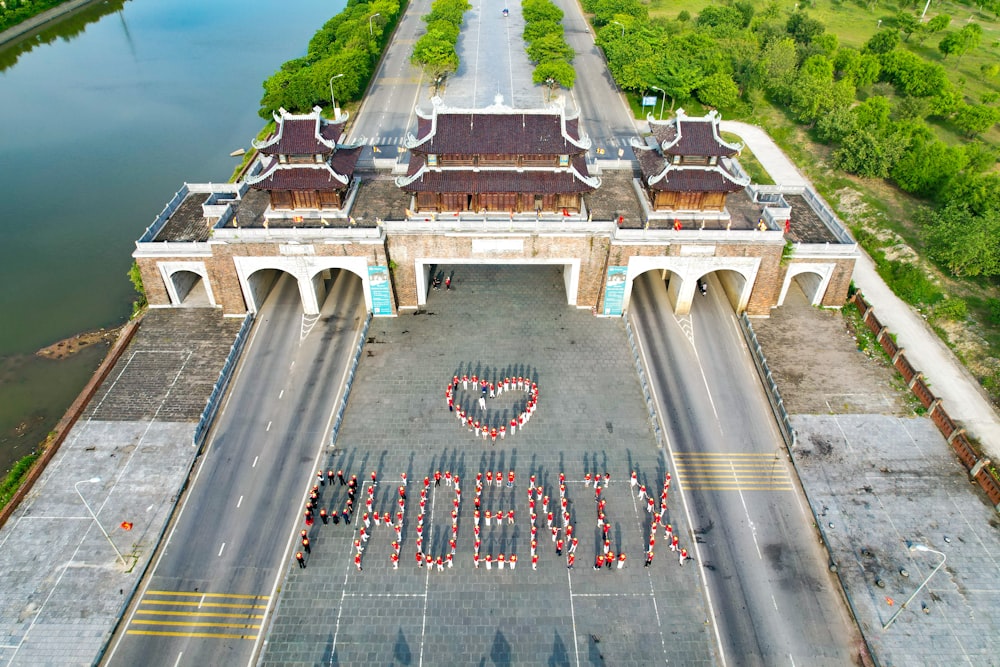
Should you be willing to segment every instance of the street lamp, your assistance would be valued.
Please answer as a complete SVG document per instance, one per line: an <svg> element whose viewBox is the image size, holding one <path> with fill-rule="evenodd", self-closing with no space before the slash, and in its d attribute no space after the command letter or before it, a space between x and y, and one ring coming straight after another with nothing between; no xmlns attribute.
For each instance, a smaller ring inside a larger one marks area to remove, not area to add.
<svg viewBox="0 0 1000 667"><path fill-rule="evenodd" d="M373 35L373 32L372 21L375 17L379 17L381 13L375 13L369 17L370 37L374 36Z"/></svg>
<svg viewBox="0 0 1000 667"><path fill-rule="evenodd" d="M343 73L332 76L329 81L329 85L331 98L331 104L334 109L334 120L338 120L340 115L340 110L337 106L335 102L332 84L333 80L343 77L345 75Z"/></svg>
<svg viewBox="0 0 1000 667"><path fill-rule="evenodd" d="M650 88L657 91L661 92L661 105L659 115L659 120L662 120L662 116L665 99L665 91L658 87L651 85Z"/></svg>
<svg viewBox="0 0 1000 667"><path fill-rule="evenodd" d="M625 32L625 28L624 24L618 21L614 21L609 22L612 24L616 24L620 26L622 30L621 37L624 37Z"/></svg>
<svg viewBox="0 0 1000 667"><path fill-rule="evenodd" d="M942 557L942 561L935 567L914 592L899 608L882 627L883 631L886 631L900 614L924 587L933 576L946 562L946 554L919 543L907 543L909 551L921 551L934 553Z"/></svg>
<svg viewBox="0 0 1000 667"><path fill-rule="evenodd" d="M116 553L117 557L121 562L123 566L127 566L124 557L112 540L110 536L101 524L93 510L80 491L78 486L83 483L99 483L102 479L95 477L90 479L78 481L74 484L74 488L78 495L90 514L93 520Z"/></svg>

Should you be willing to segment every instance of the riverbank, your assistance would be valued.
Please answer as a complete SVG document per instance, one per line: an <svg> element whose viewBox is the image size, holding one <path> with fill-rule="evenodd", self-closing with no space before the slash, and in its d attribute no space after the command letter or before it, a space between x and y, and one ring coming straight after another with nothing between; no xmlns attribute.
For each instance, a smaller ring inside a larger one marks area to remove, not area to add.
<svg viewBox="0 0 1000 667"><path fill-rule="evenodd" d="M57 360L65 359L90 346L102 343L109 345L113 344L118 338L125 325L112 328L102 328L92 331L81 333L59 341L37 351L36 355L40 357Z"/></svg>
<svg viewBox="0 0 1000 667"><path fill-rule="evenodd" d="M68 0L61 4L26 19L18 24L0 32L0 48L25 36L34 31L45 27L49 24L75 11L106 0Z"/></svg>

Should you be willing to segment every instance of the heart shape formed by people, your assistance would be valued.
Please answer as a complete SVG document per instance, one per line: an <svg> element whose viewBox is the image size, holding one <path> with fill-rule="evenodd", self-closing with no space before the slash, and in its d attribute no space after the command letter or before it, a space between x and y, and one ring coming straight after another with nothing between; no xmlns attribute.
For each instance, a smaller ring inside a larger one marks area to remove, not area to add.
<svg viewBox="0 0 1000 667"><path fill-rule="evenodd" d="M529 378L519 377L505 377L494 382L474 376L455 376L447 388L445 396L451 414L461 428L465 429L474 437L494 444L522 431L537 408L538 398L538 385Z"/></svg>

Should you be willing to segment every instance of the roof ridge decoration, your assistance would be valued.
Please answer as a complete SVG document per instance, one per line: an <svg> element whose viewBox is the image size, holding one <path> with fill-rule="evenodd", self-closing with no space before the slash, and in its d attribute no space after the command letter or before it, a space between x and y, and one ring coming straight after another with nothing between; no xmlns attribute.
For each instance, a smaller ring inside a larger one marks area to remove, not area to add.
<svg viewBox="0 0 1000 667"><path fill-rule="evenodd" d="M677 108L674 117L665 121L657 120L652 113L647 113L647 120L652 130L653 126L676 126L676 135L672 141L664 141L660 147L664 154L670 148L679 143L682 139L684 122L710 123L713 137L718 144L730 149L737 153L741 152L743 143L731 143L723 140L719 132L719 124L721 120L721 116L717 110L713 109L703 116L697 117L688 116L683 108Z"/></svg>
<svg viewBox="0 0 1000 667"><path fill-rule="evenodd" d="M552 115L559 114L561 135L566 142L583 151L589 150L593 141L578 129L579 137L575 139L567 132L567 122L579 118L579 112L567 112L563 104L555 102L541 108L516 108L503 104L501 95L497 95L494 104L480 109L470 108L448 107L439 96L432 97L432 108L430 112L425 112L416 107L415 112L418 117L431 122L431 128L422 140L408 131L404 140L404 146L408 149L416 148L428 142L436 135L439 115L443 113L458 115L462 114L477 115Z"/></svg>
<svg viewBox="0 0 1000 667"><path fill-rule="evenodd" d="M335 121L327 121L321 117L322 108L316 105L309 114L292 114L282 107L276 112L271 113L277 125L277 132L269 138L262 141L255 139L250 142L253 148L260 150L279 143L283 137L284 125L285 120L315 120L314 137L318 143L335 150L338 146L337 142L332 142L322 136L322 130L324 123L334 125L343 125L349 116L345 112Z"/></svg>

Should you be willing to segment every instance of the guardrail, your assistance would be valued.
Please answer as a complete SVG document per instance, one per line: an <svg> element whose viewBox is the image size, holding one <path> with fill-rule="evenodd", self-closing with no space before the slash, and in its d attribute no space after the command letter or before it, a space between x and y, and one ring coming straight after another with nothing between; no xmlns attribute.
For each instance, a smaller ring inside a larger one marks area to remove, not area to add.
<svg viewBox="0 0 1000 667"><path fill-rule="evenodd" d="M247 313L219 375L193 434L193 443L196 448L200 448L218 410L221 399L224 394L249 334L254 317L252 313Z"/></svg>
<svg viewBox="0 0 1000 667"><path fill-rule="evenodd" d="M854 240L847 231L843 224L829 206L820 197L812 188L807 187L802 190L802 196L809 204L812 209L837 238L839 242L846 244L855 244Z"/></svg>
<svg viewBox="0 0 1000 667"><path fill-rule="evenodd" d="M866 326L876 335L876 340L888 356L894 368L901 374L909 389L927 409L927 413L967 470L970 477L983 489L996 511L1000 512L1000 482L989 471L990 460L979 456L969 440L964 429L959 427L945 410L941 398L935 396L923 376L906 358L904 348L900 347L889 333L888 328L881 323L875 314L874 309L865 299L861 292L857 291L849 299L858 309Z"/></svg>
<svg viewBox="0 0 1000 667"><path fill-rule="evenodd" d="M336 414L331 432L331 447L335 446L346 408L358 365L360 361L361 353L367 341L367 336L373 316L372 312L369 312L362 330L358 345L353 358L341 401Z"/></svg>
<svg viewBox="0 0 1000 667"><path fill-rule="evenodd" d="M656 407L641 358L639 354L633 331L627 316L623 316L628 340L632 352L637 373L649 416L650 422L654 432L658 448L663 449L663 435L661 425L657 415Z"/></svg>
<svg viewBox="0 0 1000 667"><path fill-rule="evenodd" d="M739 326L750 351L773 413L776 419L787 448L791 450L797 444L797 435L795 429L791 425L789 416L785 408L778 388L767 363L766 358L760 346L748 316L743 312L738 316Z"/></svg>

